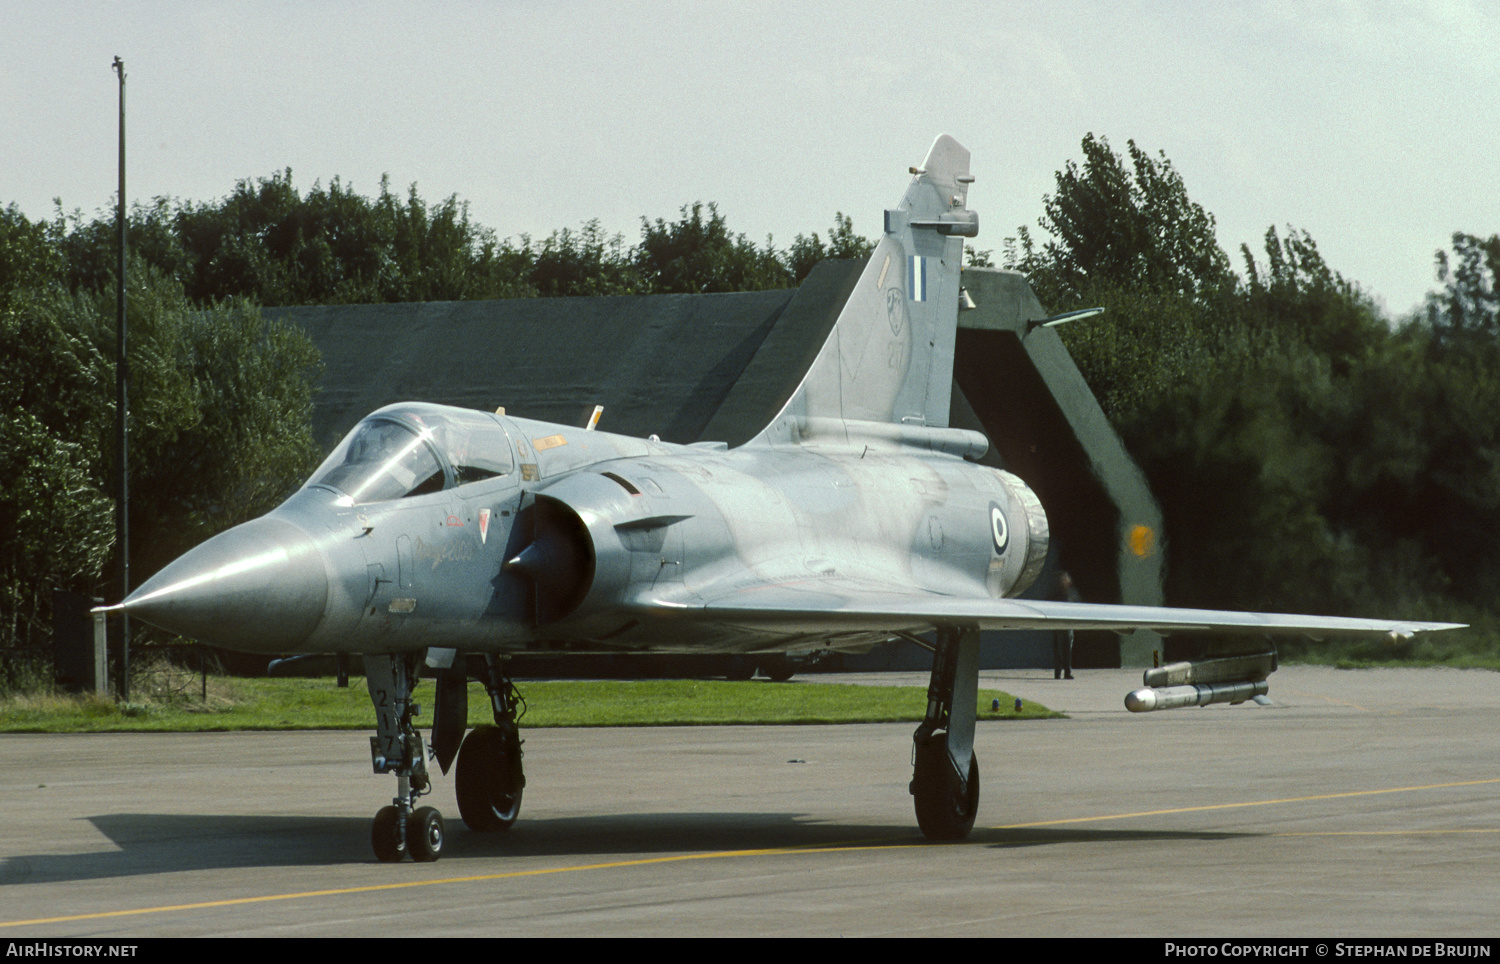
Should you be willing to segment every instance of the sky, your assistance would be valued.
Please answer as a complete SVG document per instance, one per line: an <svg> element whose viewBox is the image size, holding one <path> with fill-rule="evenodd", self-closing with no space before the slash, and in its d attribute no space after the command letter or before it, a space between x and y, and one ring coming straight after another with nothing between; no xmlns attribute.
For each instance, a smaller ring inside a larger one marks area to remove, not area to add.
<svg viewBox="0 0 1500 964"><path fill-rule="evenodd" d="M672 220L686 203L716 202L732 230L785 248L798 233L827 232L837 211L852 216L855 232L873 237L937 134L950 133L973 152L970 206L981 215L976 248L999 251L1024 223L1036 233L1045 197L1088 133L1167 155L1193 198L1216 218L1219 243L1238 265L1242 243L1258 253L1268 227L1309 232L1332 268L1359 284L1395 318L1413 309L1434 285L1433 256L1457 231L1488 236L1500 230L1500 5L1489 0L1090 0L1038 2L674 2L444 2L0 0L0 200L34 219L52 216L55 200L90 215L112 203L117 179L117 55L127 71L128 199L218 200L240 182L288 169L301 192L337 177L360 193L377 194L383 175L401 193L412 183L429 203L454 195L500 237L542 236L592 220L635 244L643 218Z"/></svg>

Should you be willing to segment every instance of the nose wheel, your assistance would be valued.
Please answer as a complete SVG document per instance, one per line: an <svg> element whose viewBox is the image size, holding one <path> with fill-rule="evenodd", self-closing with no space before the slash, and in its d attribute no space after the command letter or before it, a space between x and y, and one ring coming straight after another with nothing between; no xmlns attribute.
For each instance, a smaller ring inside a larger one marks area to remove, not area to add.
<svg viewBox="0 0 1500 964"><path fill-rule="evenodd" d="M432 807L422 807L404 816L400 807L393 804L378 811L372 823L371 840L374 853L380 862L401 862L408 852L415 862L433 862L441 855L445 831L444 821L439 811Z"/></svg>
<svg viewBox="0 0 1500 964"><path fill-rule="evenodd" d="M380 808L373 821L371 834L372 848L378 860L382 862L399 862L404 858L407 848L407 839L402 812L399 807L393 805Z"/></svg>
<svg viewBox="0 0 1500 964"><path fill-rule="evenodd" d="M407 836L408 848L414 861L421 862L431 862L437 860L442 851L444 836L444 821L439 811L432 807L422 807L414 812L407 820Z"/></svg>

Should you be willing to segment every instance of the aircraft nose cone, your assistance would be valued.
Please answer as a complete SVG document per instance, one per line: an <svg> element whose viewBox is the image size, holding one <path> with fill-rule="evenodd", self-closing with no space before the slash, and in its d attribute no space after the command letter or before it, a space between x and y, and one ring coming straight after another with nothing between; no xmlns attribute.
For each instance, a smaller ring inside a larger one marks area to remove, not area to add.
<svg viewBox="0 0 1500 964"><path fill-rule="evenodd" d="M329 581L322 555L304 530L281 519L264 516L213 537L155 574L127 598L122 608L131 615L160 628L218 646L246 651L287 652L299 649L318 626L326 609Z"/></svg>

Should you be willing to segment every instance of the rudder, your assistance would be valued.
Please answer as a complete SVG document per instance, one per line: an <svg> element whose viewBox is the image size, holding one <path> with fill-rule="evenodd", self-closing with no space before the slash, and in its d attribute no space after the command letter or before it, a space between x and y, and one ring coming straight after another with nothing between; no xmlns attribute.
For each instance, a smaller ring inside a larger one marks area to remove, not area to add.
<svg viewBox="0 0 1500 964"><path fill-rule="evenodd" d="M809 420L864 421L940 427L948 425L964 237L977 235L977 215L966 208L970 153L949 135L939 135L897 207L885 211L884 232L828 338L808 372L778 416L758 437L766 441L784 441L800 436Z"/></svg>

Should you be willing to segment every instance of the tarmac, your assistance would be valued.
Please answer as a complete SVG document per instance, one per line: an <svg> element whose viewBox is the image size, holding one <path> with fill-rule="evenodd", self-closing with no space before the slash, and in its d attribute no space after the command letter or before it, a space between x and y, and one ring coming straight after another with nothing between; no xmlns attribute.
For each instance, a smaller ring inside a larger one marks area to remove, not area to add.
<svg viewBox="0 0 1500 964"><path fill-rule="evenodd" d="M0 736L0 940L63 936L117 942L148 936L276 937L607 936L1140 936L1167 939L1261 937L1486 939L1500 930L1500 673L1435 669L1346 671L1289 665L1271 677L1271 705L1216 706L1133 716L1122 706L1140 671L1081 670L1074 681L1053 681L1050 671L984 671L980 683L1068 712L1069 720L980 722L976 737L984 790L974 834L962 844L926 844L916 830L908 789L912 724L525 730L528 783L520 820L509 834L476 836L461 825L449 774L426 799L449 820L445 853L438 863L379 865L369 849L369 820L394 792L394 779L371 774L366 734L355 732ZM869 685L926 682L925 673L816 676Z"/></svg>

